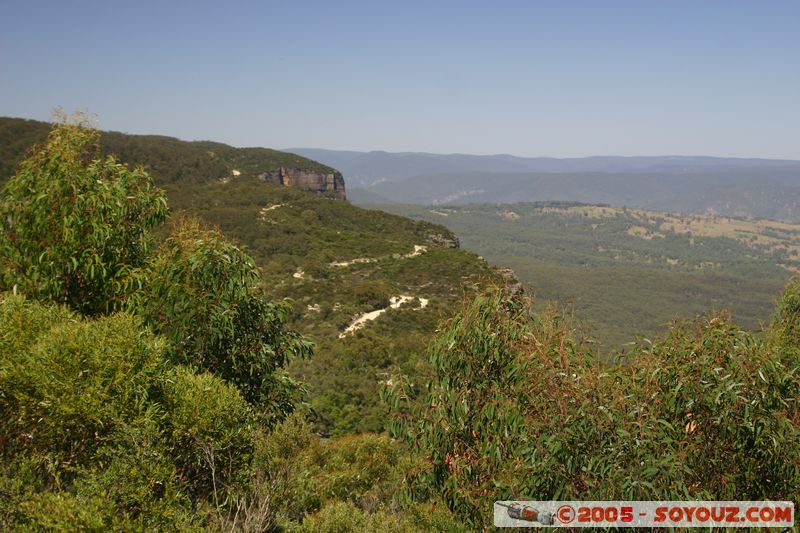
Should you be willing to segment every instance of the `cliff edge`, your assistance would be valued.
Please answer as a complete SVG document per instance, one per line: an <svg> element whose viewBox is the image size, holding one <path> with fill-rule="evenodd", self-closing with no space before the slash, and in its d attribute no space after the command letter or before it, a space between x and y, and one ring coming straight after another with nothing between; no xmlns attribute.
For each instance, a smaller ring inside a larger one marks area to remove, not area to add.
<svg viewBox="0 0 800 533"><path fill-rule="evenodd" d="M274 184L297 188L304 191L318 194L342 200L346 200L346 196L344 179L341 173L337 171L326 173L316 171L294 168L289 168L281 166L277 171L270 171L261 173L258 177L263 180Z"/></svg>

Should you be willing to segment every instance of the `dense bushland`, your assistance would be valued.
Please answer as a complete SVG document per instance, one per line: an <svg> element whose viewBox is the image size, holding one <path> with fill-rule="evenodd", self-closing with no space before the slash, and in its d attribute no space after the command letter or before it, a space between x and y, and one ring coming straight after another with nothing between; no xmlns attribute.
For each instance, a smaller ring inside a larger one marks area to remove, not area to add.
<svg viewBox="0 0 800 533"><path fill-rule="evenodd" d="M129 307L159 334L169 339L169 356L174 362L209 371L236 385L246 400L263 412L265 420L276 421L291 413L293 402L300 386L281 370L291 358L309 356L314 346L298 334L285 328L290 307L266 300L261 287L261 273L253 260L241 249L225 239L218 230L202 228L198 220L178 220L172 232L149 262L142 277L142 287L131 296Z"/></svg>
<svg viewBox="0 0 800 533"><path fill-rule="evenodd" d="M602 365L575 333L573 323L554 310L532 314L529 301L496 290L465 298L463 309L441 325L427 348L427 361L411 352L426 340L412 336L434 317L415 310L376 324L372 335L357 333L338 346L322 342L321 364L305 375L324 386L323 404L340 424L334 429L381 428L385 420L376 412L375 383L383 380L392 436L372 432L322 440L302 399L303 386L285 374L286 364L309 356L312 343L288 327L297 305L266 300L262 285L301 283L289 274L266 268L266 278L245 249L189 217L157 230L167 211L162 196L147 174L98 156L97 135L83 127L56 125L47 144L35 149L2 191L0 245L3 249L0 303L0 529L6 531L212 530L231 531L461 531L487 528L494 499L796 499L800 494L800 281L788 284L766 332L748 333L721 314L675 325L663 339L639 344L614 365ZM368 310L384 304L398 279L443 298L458 299L443 271L475 266L469 255L436 249L411 260L376 259L368 275L320 263L315 275L334 278L343 287L322 287ZM287 247L293 231L305 237L314 225L298 191L284 191L300 211L305 229L287 223L275 242ZM434 227L407 222L417 233L398 233L390 253L402 253ZM346 238L349 252L382 250L378 242L359 244L355 232ZM294 286L313 303L319 287ZM42 254L29 239L58 251L58 256ZM151 231L163 232L163 243L154 247ZM245 192L257 186L243 180ZM439 314L447 305L432 304Z"/></svg>
<svg viewBox="0 0 800 533"><path fill-rule="evenodd" d="M398 443L375 434L322 442L314 433L302 404L302 385L283 371L289 360L310 355L312 343L286 326L292 307L265 299L260 271L245 250L193 219L180 217L157 248L150 233L168 214L163 194L142 169L132 170L101 153L96 132L81 125L56 124L46 144L35 148L3 189L0 241L3 251L0 312L0 530L191 530L258 531L305 528L355 527L361 519L382 531L384 519L407 530L426 529L433 519L442 529L459 530L448 511L399 499L405 470L412 460ZM373 298L374 290L364 289L362 298ZM284 421L300 405L302 412Z"/></svg>
<svg viewBox="0 0 800 533"><path fill-rule="evenodd" d="M232 170L236 169L244 176L253 177L263 172L277 170L282 167L295 168L330 174L334 169L312 160L290 153L264 148L237 148L221 143L209 141L183 141L176 138L158 135L133 135L116 132L97 132L101 137L100 151L104 155L114 154L123 161L140 163L148 174L155 177L158 184L162 186L168 183L203 183L232 175ZM18 166L32 145L42 143L47 139L50 125L45 122L0 116L0 184L14 174ZM63 111L57 111L56 115L63 115Z"/></svg>
<svg viewBox="0 0 800 533"><path fill-rule="evenodd" d="M166 188L170 206L217 225L223 233L245 246L263 272L262 283L270 297L290 303L289 325L314 339L317 349L313 358L297 360L289 365L290 375L308 384L308 400L317 415L317 429L335 436L368 431L382 431L385 412L378 395L379 384L396 365L415 378L427 372L427 362L421 355L438 322L454 313L466 290L474 294L486 283L497 283L499 278L485 262L465 250L443 248L430 241L431 234L454 239L453 235L441 226L353 206L286 187L279 187L253 179L238 178L225 183L217 181L201 184L168 184ZM387 305L389 298L400 294L427 298L430 304L423 310L395 309L343 340L338 335L359 315ZM368 257L374 261L342 267L330 263ZM426 246L428 251L412 258L403 258L418 245Z"/></svg>
<svg viewBox="0 0 800 533"><path fill-rule="evenodd" d="M796 282L787 287L771 329L763 337L740 329L723 316L708 316L694 323L677 324L662 341L641 345L622 363L611 366L601 365L571 337L569 325L555 313L530 316L524 303L497 292L476 299L442 329L427 351L435 372L425 401L414 400L418 389L396 375L383 391L393 408L392 432L431 462L431 468L420 474L420 482L443 495L449 506L476 527L486 523L493 499L575 499L580 500L797 499L800 494L800 361L797 336L799 287Z"/></svg>
<svg viewBox="0 0 800 533"><path fill-rule="evenodd" d="M3 436L0 449L3 460L0 500L2 529L108 530L112 529L189 527L200 523L191 516L191 507L207 500L209 480L214 476L222 487L241 476L253 446L248 421L253 417L250 408L235 388L210 374L197 375L185 368L169 366L164 358L165 343L142 328L137 318L122 314L92 320L81 317L63 307L45 306L20 296L6 295L0 301L0 418ZM204 457L207 448L226 458L215 473Z"/></svg>
<svg viewBox="0 0 800 533"><path fill-rule="evenodd" d="M427 371L427 363L421 354L438 321L452 315L466 290L478 291L485 281L496 282L498 278L487 264L469 251L441 248L430 236L453 240L456 236L440 225L405 218L262 181L256 176L282 166L328 173L334 170L302 157L268 149L239 149L217 143L186 142L164 137L99 132L100 146L94 153L116 154L121 161L141 166L164 191L176 218L193 217L221 231L227 244L252 257L262 274L250 287L261 285L273 304L267 315L285 317L285 325L314 339L317 348L315 358L299 358L288 366L288 376L306 383L307 400L315 412L317 430L336 435L382 430L384 411L378 396L379 384L395 365L414 378ZM0 184L11 177L31 144L48 140L47 123L0 118ZM177 269L188 273L190 256L209 257L220 247L203 237L203 249L188 252L174 244L186 231L170 231L186 224L171 224L152 228L158 241L170 240L159 248L148 247L164 260L156 265L150 252L147 263L164 274ZM395 309L346 340L338 336L358 315L388 304L389 297L407 295L426 298L430 303L424 310ZM242 313L229 304L229 296L222 295L217 303L210 295L205 301L181 306L201 315L202 306L212 302L217 313L199 318L204 324L233 322L258 313ZM125 273L120 279L120 300L127 300L126 287L136 286L144 281ZM213 284L211 274L197 272L205 281L193 281L195 289L187 288L181 298ZM371 257L377 261L337 268L331 262ZM288 391L297 389L278 371L271 380ZM241 371L259 359L258 355L230 362ZM213 332L206 330L206 334L181 341L185 344L212 341ZM151 327L164 334L180 335L182 330L169 325L162 329L150 322ZM427 246L427 253L411 258L402 258L418 245ZM218 356L243 339L228 339L227 344L214 349ZM274 405L286 406L275 387ZM213 358L206 348L201 358L210 364ZM169 266L173 254L183 266ZM244 276L250 276L252 269L242 265ZM148 295L166 305L164 296Z"/></svg>
<svg viewBox="0 0 800 533"><path fill-rule="evenodd" d="M512 204L471 204L467 206L418 206L395 204L374 206L396 214L443 224L458 234L464 247L481 255L492 264L511 268L530 293L536 295L536 309L543 310L551 301L570 307L607 356L621 349L637 335L648 337L663 336L673 319L698 317L710 308L730 310L738 325L753 330L769 320L776 296L799 266L794 252L799 234L797 228L770 221L716 218L706 215L698 216L560 202L537 202ZM772 233L771 225L783 228L780 233Z"/></svg>

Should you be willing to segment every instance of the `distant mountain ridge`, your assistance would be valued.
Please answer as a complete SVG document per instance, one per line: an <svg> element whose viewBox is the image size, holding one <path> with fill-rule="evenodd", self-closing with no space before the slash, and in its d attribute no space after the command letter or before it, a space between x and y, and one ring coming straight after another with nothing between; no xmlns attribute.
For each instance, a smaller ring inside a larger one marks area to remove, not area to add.
<svg viewBox="0 0 800 533"><path fill-rule="evenodd" d="M354 152L293 148L293 152L335 166L347 176L353 202L367 204L377 197L393 202L425 204L537 201L574 201L690 213L714 213L732 216L746 216L800 222L800 161L700 156L597 156L581 158L528 158L505 155L478 156L457 154L444 155L421 153Z"/></svg>
<svg viewBox="0 0 800 533"><path fill-rule="evenodd" d="M671 155L665 156L592 156L576 158L524 157L502 154L493 155L439 154L422 152L344 151L310 148L288 148L288 152L295 153L338 168L353 180L354 185L363 186L375 183L363 180L398 180L415 176L459 172L521 172L554 173L595 172L619 173L650 172L670 174L682 174L713 170L727 170L747 168L778 168L800 170L800 160L781 160L777 159Z"/></svg>

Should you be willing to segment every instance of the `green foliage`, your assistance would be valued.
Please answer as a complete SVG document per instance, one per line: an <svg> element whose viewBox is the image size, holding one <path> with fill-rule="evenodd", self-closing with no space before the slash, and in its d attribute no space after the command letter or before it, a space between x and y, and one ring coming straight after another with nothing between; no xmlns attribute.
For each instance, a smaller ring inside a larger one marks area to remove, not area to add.
<svg viewBox="0 0 800 533"><path fill-rule="evenodd" d="M343 533L354 531L369 533L379 533L389 531L402 533L423 532L435 531L445 533L453 533L470 531L445 510L436 508L432 506L420 506L411 509L402 514L398 514L383 510L373 513L366 512L351 503L336 501L326 506L316 513L308 517L298 526L288 528L288 531L297 532Z"/></svg>
<svg viewBox="0 0 800 533"><path fill-rule="evenodd" d="M789 345L796 345L798 337L800 339L800 278L794 278L788 283L778 304L771 326L772 331L782 343L785 349Z"/></svg>
<svg viewBox="0 0 800 533"><path fill-rule="evenodd" d="M68 530L78 527L89 529L128 528L134 525L160 528L193 522L185 507L189 502L180 486L173 463L164 454L164 437L159 427L165 423L165 409L154 400L168 386L162 342L140 328L138 320L128 315L115 315L94 320L82 319L64 308L45 306L18 296L7 295L0 298L0 430L0 454L4 466L0 476L7 488L0 500L20 509L16 515L5 518L6 525L25 524L25 529Z"/></svg>
<svg viewBox="0 0 800 533"><path fill-rule="evenodd" d="M183 220L148 264L144 288L131 298L131 309L144 318L156 333L164 335L170 342L170 355L173 361L211 372L236 386L246 400L257 406L262 413L271 420L277 420L291 412L297 383L277 371L292 358L309 356L313 346L298 334L286 328L288 309L286 305L267 301L260 289L260 272L251 258L238 247L223 238L219 231L202 228L197 221Z"/></svg>
<svg viewBox="0 0 800 533"><path fill-rule="evenodd" d="M204 230L195 221L183 222L152 256L150 230L167 216L166 203L143 170L130 171L111 157L100 160L97 131L67 124L55 125L45 147L35 149L4 191L3 277L19 291L40 300L67 303L73 308L42 305L17 294L0 297L0 529L8 530L194 530L202 526L224 527L223 513L245 493L256 433L291 412L298 384L280 369L292 356L310 354L312 344L286 328L289 306L267 302L260 287L261 273L247 254L213 230ZM30 241L50 249L31 261ZM56 254L66 257L63 271L54 267ZM133 312L88 319L123 308ZM147 325L164 336L153 336Z"/></svg>
<svg viewBox="0 0 800 533"><path fill-rule="evenodd" d="M295 531L302 532L346 533L352 531L360 531L372 533L387 531L405 532L410 530L403 527L399 517L385 512L370 515L352 504L345 502L335 502L325 507L315 514L307 518Z"/></svg>
<svg viewBox="0 0 800 533"><path fill-rule="evenodd" d="M182 472L169 452L162 429L153 423L130 425L118 433L118 437L112 445L99 449L96 455L97 467L82 467L69 492L60 494L75 494L80 500L91 500L101 496L117 528L160 529L172 528L195 530L199 524L192 510L192 495L195 503L213 500L210 492L200 494L192 489L198 486L201 476L191 477Z"/></svg>
<svg viewBox="0 0 800 533"><path fill-rule="evenodd" d="M366 281L353 287L354 299L359 308L369 311L385 308L389 306L389 300L392 295L392 289L389 284L384 281Z"/></svg>
<svg viewBox="0 0 800 533"><path fill-rule="evenodd" d="M764 341L718 317L675 328L663 342L641 348L629 364L604 368L592 362L590 354L571 340L570 329L560 317L546 314L528 318L524 304L495 293L478 298L442 329L428 351L435 374L429 386L431 394L423 401L416 400L414 387L396 376L383 391L394 413L391 430L433 463L431 469L421 473L421 482L441 494L451 509L474 525L485 523L492 500L501 499L635 499L796 499L800 494L800 435L795 421L800 417L800 368L788 365Z"/></svg>
<svg viewBox="0 0 800 533"><path fill-rule="evenodd" d="M437 499L421 504L409 501L400 493L410 472L424 468L424 462L409 455L402 444L382 435L353 435L338 439L321 439L312 432L312 425L296 412L257 441L250 486L236 501L232 511L223 521L223 530L259 531L278 529L290 531L367 530L435 531L461 531L465 530ZM350 518L343 516L342 508L350 511Z"/></svg>
<svg viewBox="0 0 800 533"><path fill-rule="evenodd" d="M656 398L647 409L651 414L649 431L664 435L660 458L683 464L687 471L686 479L675 481L676 489L685 487L688 492L696 491L710 499L797 499L800 494L800 433L796 422L800 417L800 360L786 358L759 338L733 325L722 316L675 327L664 340L647 349L634 361L628 377L632 390L638 393L638 407L644 412L646 398Z"/></svg>
<svg viewBox="0 0 800 533"><path fill-rule="evenodd" d="M116 219L116 185L91 186L74 222L54 216L51 229L71 228L70 246L110 244L113 253L80 265L107 265L81 305L53 294L61 273L38 272L45 292L32 277L17 287L36 298L70 303L73 311L8 294L0 299L0 515L1 530L263 530L463 531L486 525L492 500L501 498L650 499L797 499L800 495L798 297L797 282L787 287L768 335L761 339L716 316L674 327L665 340L635 346L625 364L604 367L576 340L571 323L553 310L531 316L526 303L496 292L480 297L439 330L425 360L416 354L433 332L437 319L451 315L461 297L498 278L471 253L435 247L436 236L453 237L446 229L266 184L254 178L268 153L248 152L232 163L222 145L109 135L105 139L124 138L127 153L142 157L179 207L200 215L252 249L254 260L238 245L193 221L179 223L154 256L143 243L159 215ZM290 374L310 379L317 426L337 436L384 426L375 391L381 381L392 410L392 430L401 442L376 433L321 440L304 417L290 414L296 383L280 370L294 356L308 354L311 345L287 328L289 323L319 337L320 355L312 361L295 357ZM45 182L69 177L53 154L95 146L92 131L63 125L64 144L36 152L17 175ZM555 253L568 224L587 230L585 222L542 216L540 229L547 234L542 254L571 259L573 269L618 267L617 260L597 259L580 247ZM99 158L65 158L76 173L120 173L143 186L131 193L158 208L159 194L144 184L144 175ZM391 309L360 331L340 339L339 334L358 314L385 307L389 297L403 294L429 299L429 306ZM736 242L697 239L719 259L736 259L737 272L757 275L764 263L743 256ZM96 239L113 220L140 237L131 250ZM614 274L630 285L636 272L650 272L637 253L657 254L648 244L619 254L636 269ZM35 197L12 181L8 187L21 203L5 202L4 210L31 204L37 216L44 214ZM624 246L631 211L608 222L609 235ZM498 234L497 245L511 255L522 253L528 244ZM88 319L75 313L103 314L124 303L135 313ZM2 255L6 273L18 267L20 253ZM664 239L670 254L686 244L671 234ZM225 182L209 179L230 176L232 168L243 168L243 177ZM262 284L274 299L293 298L277 305L264 300ZM685 299L696 287L689 282L677 298ZM361 258L369 260L344 266L332 263ZM409 256L419 244L427 252ZM84 135L88 143L68 144ZM403 376L387 375L398 366Z"/></svg>
<svg viewBox="0 0 800 533"><path fill-rule="evenodd" d="M63 477L70 477L78 466L94 462L96 450L116 439L116 430L149 419L154 415L145 403L163 368L161 355L163 343L139 331L138 322L130 316L118 315L93 321L82 321L66 310L44 307L20 297L7 296L0 300L0 329L2 333L0 367L0 419L3 425L2 453L13 455L23 453L40 458L40 469L57 487ZM22 346L13 340L17 336L27 339ZM34 335L29 332L27 324L33 324Z"/></svg>
<svg viewBox="0 0 800 533"><path fill-rule="evenodd" d="M103 489L95 488L98 492L85 495L68 492L46 492L30 494L19 505L24 517L12 530L25 531L59 532L88 531L100 533L110 531L160 531L197 532L206 530L195 519L190 509L178 506L167 498L149 502L133 515L115 506L113 498L117 498L120 487L124 490L128 485L110 482ZM109 489L105 492L99 491Z"/></svg>
<svg viewBox="0 0 800 533"><path fill-rule="evenodd" d="M27 514L31 519L24 525L32 531L50 531L66 533L70 531L82 531L100 533L113 529L114 524L113 513L113 508L98 495L88 499L81 498L69 493L55 493L49 492L35 495L23 505Z"/></svg>
<svg viewBox="0 0 800 533"><path fill-rule="evenodd" d="M485 283L499 283L499 277L473 254L462 250L441 248L431 241L432 234L453 239L453 234L441 226L390 215L255 180L238 178L227 183L179 184L166 186L171 205L213 224L245 246L263 272L262 282L271 299L291 301L290 323L293 328L314 337L317 349L312 359L297 359L289 365L290 374L308 384L309 401L317 414L318 429L337 435L367 431L382 431L385 415L376 391L389 370L398 365L415 378L427 370L427 360L418 356L440 320L453 313L465 291L474 291ZM429 299L426 309L416 309L418 302L388 312L355 334L340 340L339 334L360 314L386 307L391 296L408 295ZM330 263L363 258L375 260L346 266L334 266ZM417 244L428 247L426 252L414 257L407 257ZM307 223L301 214L313 210L318 220Z"/></svg>
<svg viewBox="0 0 800 533"><path fill-rule="evenodd" d="M428 371L426 359L418 357L438 321L452 314L464 292L499 279L476 255L461 250L439 248L431 237L456 238L442 226L357 207L287 187L276 186L258 179L258 175L283 167L331 174L334 170L299 156L265 149L239 149L212 142L183 142L173 138L100 132L104 151L118 154L122 161L141 165L167 193L170 207L200 218L246 248L263 273L260 281L272 301L291 300L292 308L276 305L273 311L286 317L286 325L316 339L316 357L290 363L290 376L309 382L309 400L318 415L318 428L336 435L382 429L384 416L376 390L390 368L398 365L413 377ZM46 140L48 124L0 117L0 182L7 177L30 144ZM353 336L342 340L337 337L358 315L387 306L390 296L409 295L429 299L429 305L423 310L406 307L388 312ZM279 416L290 410L284 399L296 386L277 370L270 385L275 396L265 400ZM188 347L200 337L181 336L184 326L160 324L148 313L148 322L152 328ZM205 368L197 359L206 357L171 350L175 359ZM143 288L144 298L150 298L146 282L139 275L128 280L128 289ZM238 358L235 367L221 370L242 376L249 364L247 358ZM368 257L377 261L336 268L330 263ZM416 244L429 247L427 253L411 258L402 257L413 251ZM163 294L155 299L164 303L173 297L193 296L181 288L167 298ZM220 321L228 328L234 318L226 313ZM166 259L158 264L162 274L170 269ZM259 379L238 378L255 388ZM242 390L251 401L260 393ZM203 294L199 308L210 298ZM305 275L301 278L292 277L301 270ZM201 337L210 340L207 328ZM161 252L171 253L166 245Z"/></svg>
<svg viewBox="0 0 800 533"><path fill-rule="evenodd" d="M603 206L558 202L538 202L514 204L475 204L467 206L418 206L391 204L376 206L391 213L443 224L460 236L463 247L485 257L491 264L512 268L529 293L535 295L537 309L542 310L553 301L569 307L601 347L601 355L607 357L637 336L663 335L669 323L679 317L697 317L710 308L730 310L740 325L754 330L768 320L773 309L773 300L797 266L794 257L782 257L778 247L747 243L727 237L709 237L668 231L659 227L666 217L683 217L665 213L610 209L602 215ZM647 238L629 234L631 228L645 229ZM788 231L781 238L797 241ZM751 221L754 228L759 227L759 221Z"/></svg>
<svg viewBox="0 0 800 533"><path fill-rule="evenodd" d="M280 502L280 514L291 520L300 521L306 515L318 510L328 501L346 501L354 503L367 512L373 512L389 506L397 492L410 459L399 444L385 436L370 434L349 436L338 439L320 439L312 433L310 424L294 415L278 426L260 445L252 467L274 482L278 479L281 492L276 500Z"/></svg>
<svg viewBox="0 0 800 533"><path fill-rule="evenodd" d="M246 476L245 468L249 466L253 448L254 419L251 410L236 388L207 373L197 375L185 368L178 367L163 392L166 415L165 423L170 453L176 464L181 478L186 479L189 492L194 495L213 494L218 505L227 489L240 484Z"/></svg>
<svg viewBox="0 0 800 533"><path fill-rule="evenodd" d="M40 121L0 117L0 183L4 183L8 179L15 174L19 164L28 154L32 146L45 142L51 128L50 124Z"/></svg>
<svg viewBox="0 0 800 533"><path fill-rule="evenodd" d="M17 174L6 183L0 198L0 283L7 291L13 287L36 298L66 304L85 314L107 313L119 308L125 296L131 269L143 264L151 243L150 230L165 220L167 213L166 202L162 192L154 187L151 178L141 169L131 170L112 156L100 157L98 132L86 127L64 123L54 126L45 145L34 148L30 156L21 163Z"/></svg>
<svg viewBox="0 0 800 533"><path fill-rule="evenodd" d="M165 357L165 342L142 329L139 320L123 313L89 321L62 307L45 306L20 296L8 295L0 298L0 436L0 508L18 509L15 513L0 512L0 524L5 529L75 530L194 529L199 523L191 507L221 507L227 497L244 485L252 454L254 424L251 408L234 387L209 374L195 375L185 368L171 366Z"/></svg>

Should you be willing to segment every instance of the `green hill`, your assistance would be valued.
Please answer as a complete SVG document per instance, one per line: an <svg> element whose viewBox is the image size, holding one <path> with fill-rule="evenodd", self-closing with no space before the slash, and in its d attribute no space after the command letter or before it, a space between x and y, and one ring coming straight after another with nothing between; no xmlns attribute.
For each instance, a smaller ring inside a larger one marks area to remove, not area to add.
<svg viewBox="0 0 800 533"><path fill-rule="evenodd" d="M381 430L383 414L378 404L377 386L387 372L398 365L416 377L427 369L419 353L441 319L453 314L465 291L476 290L487 283L500 283L500 277L473 253L442 246L433 241L455 238L453 234L442 226L367 209L251 179L242 179L224 183L166 185L170 206L197 214L244 244L262 268L268 295L293 300L295 326L318 341L315 356L309 361L298 362L292 370L310 385L313 406L319 414L321 425L335 432ZM363 328L339 338L358 316L389 307L391 298L403 296L414 298L366 323Z"/></svg>
<svg viewBox="0 0 800 533"><path fill-rule="evenodd" d="M213 142L187 142L165 137L129 135L103 131L103 150L118 155L124 163L143 166L166 191L171 210L196 214L206 222L219 227L225 235L245 245L263 271L266 293L273 299L290 299L293 304L293 327L312 336L318 345L314 358L294 364L291 372L308 382L311 405L319 416L318 427L336 434L355 431L382 430L384 413L376 390L389 371L397 367L414 377L427 372L427 362L419 355L441 319L452 315L465 293L489 283L501 283L501 277L474 254L439 244L455 240L454 234L439 224L412 220L266 182L255 177L257 172L282 166L329 173L335 170L295 155L268 149L239 149ZM18 119L0 119L0 150L3 172L0 183L9 177L31 144L45 140L49 124ZM358 329L339 337L360 316L383 309L388 309ZM391 308L391 299L405 297L402 303ZM237 177L231 173L232 168L241 170Z"/></svg>
<svg viewBox="0 0 800 533"><path fill-rule="evenodd" d="M168 183L199 183L231 177L235 169L241 177L251 177L263 172L274 172L283 167L331 174L335 169L312 160L293 154L265 148L237 148L221 143L206 141L184 141L172 137L153 135L132 135L116 132L102 132L102 146L104 153L116 155L123 161L142 165L161 185ZM0 184L13 174L18 164L32 145L45 141L50 127L50 123L9 117L0 117Z"/></svg>

